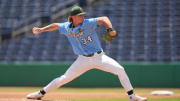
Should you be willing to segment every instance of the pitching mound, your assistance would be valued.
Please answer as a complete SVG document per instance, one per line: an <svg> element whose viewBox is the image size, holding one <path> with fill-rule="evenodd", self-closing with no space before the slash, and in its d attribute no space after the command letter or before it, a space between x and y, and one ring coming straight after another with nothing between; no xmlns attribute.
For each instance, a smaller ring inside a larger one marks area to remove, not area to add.
<svg viewBox="0 0 180 101"><path fill-rule="evenodd" d="M2 98L4 99L0 98L0 101L68 101L66 100L34 100L22 98Z"/></svg>

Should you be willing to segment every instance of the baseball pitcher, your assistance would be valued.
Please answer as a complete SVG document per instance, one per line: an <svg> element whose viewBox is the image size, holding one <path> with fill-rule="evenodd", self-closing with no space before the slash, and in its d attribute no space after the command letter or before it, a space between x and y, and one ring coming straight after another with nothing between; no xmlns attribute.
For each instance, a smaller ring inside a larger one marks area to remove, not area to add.
<svg viewBox="0 0 180 101"><path fill-rule="evenodd" d="M34 34L39 34L43 32L58 30L59 30L59 32L67 37L72 46L74 53L78 55L78 57L76 60L62 76L58 77L53 80L46 86L41 90L27 95L28 100L29 99L41 99L45 94L50 92L54 90L71 81L87 71L91 69L95 68L108 72L112 73L118 76L120 82L125 90L129 96L130 101L147 101L147 98L141 97L137 95L133 92L133 88L125 71L123 67L117 62L113 59L109 57L104 53L102 48L96 31L97 25L99 25L103 24L107 29L108 34L106 34L102 35L102 39L109 43L110 42L117 36L115 29L113 29L112 25L108 17L101 17L86 19L84 17L85 13L81 7L77 6L73 6L70 12L70 16L68 17L68 21L63 23L54 23L42 28L34 27L32 30Z"/></svg>

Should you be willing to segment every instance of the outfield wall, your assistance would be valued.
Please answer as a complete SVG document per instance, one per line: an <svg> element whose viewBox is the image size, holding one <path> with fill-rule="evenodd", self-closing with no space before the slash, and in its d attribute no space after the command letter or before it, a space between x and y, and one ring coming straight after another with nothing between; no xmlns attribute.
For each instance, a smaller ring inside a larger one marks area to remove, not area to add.
<svg viewBox="0 0 180 101"><path fill-rule="evenodd" d="M0 86L44 86L49 82L55 78L62 75L68 68L71 64L72 63L0 63ZM134 87L165 87L176 88L180 88L180 63L121 63L124 67ZM66 87L121 87L121 86L118 79L115 75L95 69L94 69L87 72L81 76L69 83L64 86Z"/></svg>

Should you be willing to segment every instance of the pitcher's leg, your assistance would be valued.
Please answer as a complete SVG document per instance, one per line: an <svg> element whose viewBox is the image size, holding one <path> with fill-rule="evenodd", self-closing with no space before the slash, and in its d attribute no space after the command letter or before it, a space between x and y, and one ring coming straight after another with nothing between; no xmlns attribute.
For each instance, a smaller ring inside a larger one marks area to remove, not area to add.
<svg viewBox="0 0 180 101"><path fill-rule="evenodd" d="M77 74L74 74L72 72L66 73L65 74L57 78L56 78L52 81L46 86L42 89L47 93L52 91L58 88L67 83L71 81L75 78L82 74L82 72Z"/></svg>
<svg viewBox="0 0 180 101"><path fill-rule="evenodd" d="M39 99L43 97L44 95L45 94L56 89L61 86L71 81L85 72L90 69L89 66L88 62L87 61L85 62L80 58L78 58L71 66L66 72L65 74L57 78L52 81L45 87L41 90L30 94L28 95L27 96L28 99Z"/></svg>
<svg viewBox="0 0 180 101"><path fill-rule="evenodd" d="M71 66L66 72L65 74L57 78L50 82L47 86L43 88L46 93L47 91L47 93L52 91L67 83L71 81L82 74L88 70L89 70L88 65L85 63L82 64L81 60L78 60L74 62Z"/></svg>
<svg viewBox="0 0 180 101"><path fill-rule="evenodd" d="M113 73L113 74L117 75L122 85L127 92L133 89L133 88L127 75L123 67L117 62L113 59L105 55L103 55L101 59L101 62L97 65L99 66L98 69L100 69L104 71Z"/></svg>
<svg viewBox="0 0 180 101"><path fill-rule="evenodd" d="M98 67L96 68L103 70L107 72L110 72L116 75L118 75L119 78L122 85L128 94L129 96L130 101L147 101L147 98L141 97L134 94L133 89L133 88L126 73L123 67L117 62L113 59L103 54L100 59L99 57L99 60L101 60L97 62L97 60L93 63L97 63Z"/></svg>

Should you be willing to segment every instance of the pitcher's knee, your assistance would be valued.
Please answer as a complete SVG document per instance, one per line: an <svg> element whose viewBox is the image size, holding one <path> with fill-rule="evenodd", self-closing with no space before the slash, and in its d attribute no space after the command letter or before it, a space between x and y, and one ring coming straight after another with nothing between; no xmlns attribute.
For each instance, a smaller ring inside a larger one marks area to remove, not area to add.
<svg viewBox="0 0 180 101"><path fill-rule="evenodd" d="M61 85L62 85L66 83L66 81L67 83L69 79L68 78L66 75L63 75L55 79L54 80L57 86L58 84L58 86Z"/></svg>
<svg viewBox="0 0 180 101"><path fill-rule="evenodd" d="M67 80L69 78L65 75L63 75L59 77L59 79L60 81L65 80Z"/></svg>
<svg viewBox="0 0 180 101"><path fill-rule="evenodd" d="M116 75L120 75L125 73L125 71L123 67L119 68L117 68L115 72Z"/></svg>
<svg viewBox="0 0 180 101"><path fill-rule="evenodd" d="M54 81L59 82L66 79L66 76L64 75L61 76L56 78L52 81Z"/></svg>

